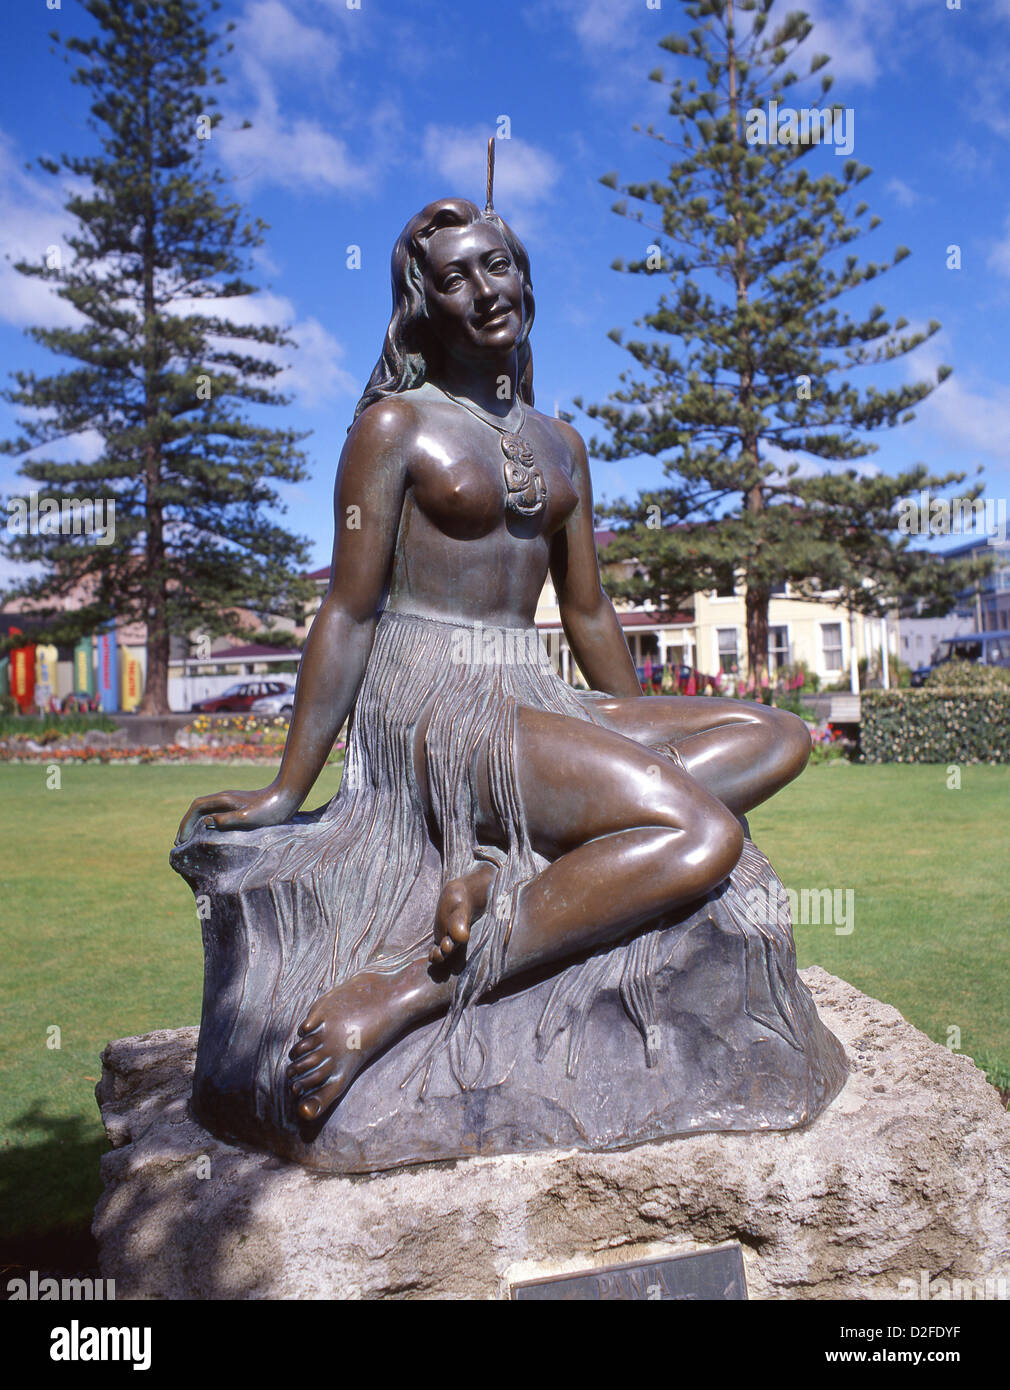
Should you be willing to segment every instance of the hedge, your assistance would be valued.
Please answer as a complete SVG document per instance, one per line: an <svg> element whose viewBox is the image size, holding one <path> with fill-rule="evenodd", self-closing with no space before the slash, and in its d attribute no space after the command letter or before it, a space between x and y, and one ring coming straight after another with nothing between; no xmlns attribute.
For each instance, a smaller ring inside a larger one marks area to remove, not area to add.
<svg viewBox="0 0 1010 1390"><path fill-rule="evenodd" d="M872 763L1010 763L1010 686L985 691L937 687L864 692L861 696L860 759Z"/></svg>

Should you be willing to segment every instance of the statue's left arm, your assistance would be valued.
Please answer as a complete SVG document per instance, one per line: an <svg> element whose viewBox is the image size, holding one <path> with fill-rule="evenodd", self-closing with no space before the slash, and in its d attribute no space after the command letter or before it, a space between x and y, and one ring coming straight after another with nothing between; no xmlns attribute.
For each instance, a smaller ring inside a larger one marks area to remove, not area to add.
<svg viewBox="0 0 1010 1390"><path fill-rule="evenodd" d="M556 422L570 453L573 484L580 499L565 525L552 539L550 569L560 608L562 626L579 667L592 688L625 697L643 695L632 658L613 605L602 589L594 534L592 489L586 448L579 434L565 422Z"/></svg>

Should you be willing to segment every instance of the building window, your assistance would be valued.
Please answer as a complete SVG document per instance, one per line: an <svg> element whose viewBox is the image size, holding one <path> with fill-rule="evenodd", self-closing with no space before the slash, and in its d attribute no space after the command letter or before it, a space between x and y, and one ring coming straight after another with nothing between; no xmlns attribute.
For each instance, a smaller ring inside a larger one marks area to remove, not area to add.
<svg viewBox="0 0 1010 1390"><path fill-rule="evenodd" d="M738 667L738 637L736 628L717 629L718 653L720 670L726 674Z"/></svg>
<svg viewBox="0 0 1010 1390"><path fill-rule="evenodd" d="M716 586L713 592L715 597L722 598L730 598L735 596L736 589L735 582L735 575L732 566L724 566L716 569Z"/></svg>
<svg viewBox="0 0 1010 1390"><path fill-rule="evenodd" d="M771 585L770 592L770 597L784 597L788 596L788 583L785 579Z"/></svg>
<svg viewBox="0 0 1010 1390"><path fill-rule="evenodd" d="M769 626L768 635L768 651L770 671L773 673L789 663L789 649L788 626Z"/></svg>
<svg viewBox="0 0 1010 1390"><path fill-rule="evenodd" d="M842 627L840 623L821 624L822 642L825 669L830 672L843 670L842 647Z"/></svg>

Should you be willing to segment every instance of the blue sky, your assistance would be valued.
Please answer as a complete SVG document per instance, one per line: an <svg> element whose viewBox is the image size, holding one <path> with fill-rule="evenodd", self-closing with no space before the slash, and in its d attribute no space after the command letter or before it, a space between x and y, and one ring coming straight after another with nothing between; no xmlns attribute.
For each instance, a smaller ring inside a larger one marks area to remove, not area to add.
<svg viewBox="0 0 1010 1390"><path fill-rule="evenodd" d="M225 0L219 18L237 23L219 97L227 119L213 136L213 150L238 199L270 225L256 277L263 288L249 314L291 324L300 344L285 382L296 401L269 418L314 432L306 444L312 478L284 490L290 528L311 538L316 566L330 559L332 476L353 407L380 349L389 311L388 254L403 223L429 200L454 193L482 201L484 146L501 115L509 116L512 139L498 143L496 206L529 245L538 310L533 339L538 406L570 408L572 396L603 400L630 359L605 336L653 304L660 286L610 271L614 256L641 257L647 237L608 210L614 197L597 179L611 168L632 180L662 172L656 145L631 130L635 122L669 128L663 88L646 78L657 64L672 76L679 60L656 48L658 39L689 24L678 0L535 0L509 4L475 0L344 0ZM921 377L947 361L955 373L920 409L914 424L879 435L873 465L890 472L919 461L936 470L983 468L989 496L1005 498L1010 490L1010 391L1007 325L1010 303L1010 0L962 0L963 9L950 11L943 0L813 0L803 6L817 23L809 48L832 55L833 97L855 111L855 157L875 170L860 190L883 224L861 250L881 261L903 242L913 255L847 307L855 315L879 298L892 318L942 322L943 332L892 370L892 380ZM54 11L37 0L5 13L9 74L0 88L0 238L5 254L39 256L68 229L57 180L23 166L36 155L90 151L84 96L48 43L47 32L84 33L90 22L73 0ZM0 370L26 365L50 371L55 360L23 337L27 324L62 321L47 288L0 264ZM594 463L597 496L630 495L660 479L657 462ZM13 460L0 460L0 494L19 490ZM962 270L946 269L946 248L961 245ZM0 433L13 434L13 413L0 403ZM350 244L361 246L361 269L346 268Z"/></svg>

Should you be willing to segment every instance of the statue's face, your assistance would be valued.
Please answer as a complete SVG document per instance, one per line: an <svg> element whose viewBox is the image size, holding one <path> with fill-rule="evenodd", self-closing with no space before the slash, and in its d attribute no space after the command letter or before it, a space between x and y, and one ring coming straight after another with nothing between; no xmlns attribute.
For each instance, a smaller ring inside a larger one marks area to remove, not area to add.
<svg viewBox="0 0 1010 1390"><path fill-rule="evenodd" d="M519 271L495 227L479 222L460 228L443 228L433 234L428 242L424 271L425 299L429 324L450 354L467 359L484 359L498 357L514 348L522 332L524 321L523 293Z"/></svg>

